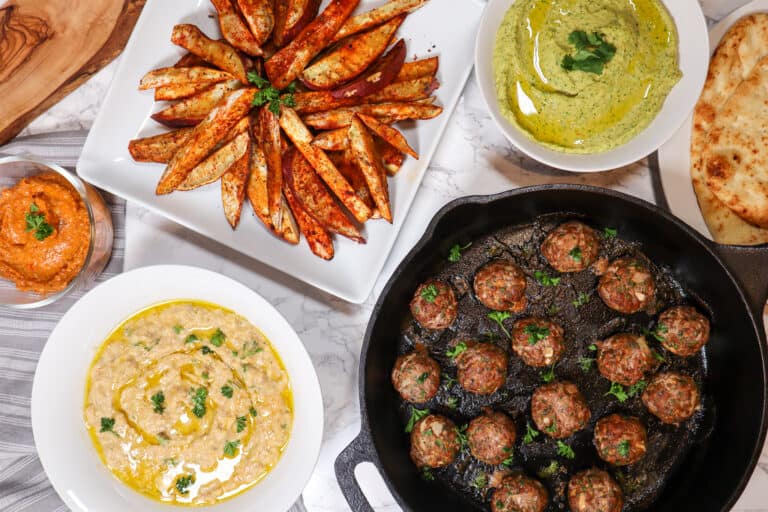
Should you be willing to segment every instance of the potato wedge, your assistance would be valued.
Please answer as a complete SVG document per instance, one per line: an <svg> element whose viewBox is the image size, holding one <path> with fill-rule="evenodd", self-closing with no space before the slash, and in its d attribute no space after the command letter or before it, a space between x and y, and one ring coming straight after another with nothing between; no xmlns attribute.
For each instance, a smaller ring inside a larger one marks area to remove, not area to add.
<svg viewBox="0 0 768 512"><path fill-rule="evenodd" d="M268 200L270 215L273 224L276 229L281 230L280 221L282 217L281 211L282 179L282 171L281 130L278 118L265 106L260 109L257 117L258 131L257 140L265 155L268 168Z"/></svg>
<svg viewBox="0 0 768 512"><path fill-rule="evenodd" d="M392 146L398 149L400 152L408 154L419 160L418 154L408 143L404 136L396 129L381 122L375 118L358 112L358 116L372 132Z"/></svg>
<svg viewBox="0 0 768 512"><path fill-rule="evenodd" d="M348 182L339 172L324 152L320 149L311 145L313 137L296 112L290 108L283 106L280 118L280 125L296 147L310 163L322 179L345 206L359 222L363 223L370 217L371 211L357 196Z"/></svg>
<svg viewBox="0 0 768 512"><path fill-rule="evenodd" d="M221 82L202 92L187 98L167 108L152 115L152 119L167 126L174 127L194 126L201 122L216 105L230 92L238 88L242 85L238 80L230 80L232 81Z"/></svg>
<svg viewBox="0 0 768 512"><path fill-rule="evenodd" d="M156 188L156 195L171 193L186 177L193 168L205 158L216 145L249 111L255 92L255 88L244 88L232 92L199 124L193 130L186 144L178 150L167 166Z"/></svg>
<svg viewBox="0 0 768 512"><path fill-rule="evenodd" d="M273 9L272 0L237 0L237 5L257 44L260 46L268 39L272 31L275 22Z"/></svg>
<svg viewBox="0 0 768 512"><path fill-rule="evenodd" d="M424 77L404 82L396 82L386 87L380 91L364 98L366 103L403 102L420 100L429 97L433 92L439 88L440 84L438 80L430 76Z"/></svg>
<svg viewBox="0 0 768 512"><path fill-rule="evenodd" d="M353 115L349 129L350 149L356 160L359 169L364 176L375 205L383 218L392 224L392 214L390 205L386 171L376 148L373 136L365 126L363 122L358 116Z"/></svg>
<svg viewBox="0 0 768 512"><path fill-rule="evenodd" d="M255 214L275 235L280 236L280 233L274 229L269 212L268 194L267 187L268 169L265 155L258 143L251 143L250 173L246 189L246 194Z"/></svg>
<svg viewBox="0 0 768 512"><path fill-rule="evenodd" d="M184 48L193 54L221 69L230 73L242 82L247 83L246 63L236 49L228 43L211 39L204 34L194 25L187 24L178 24L173 29L171 39L173 43Z"/></svg>
<svg viewBox="0 0 768 512"><path fill-rule="evenodd" d="M427 104L412 103L387 103L368 105L363 105L307 115L302 119L306 125L321 130L330 130L349 126L355 113L361 113L375 117L388 124L408 119L431 119L438 116L442 111L442 107Z"/></svg>
<svg viewBox="0 0 768 512"><path fill-rule="evenodd" d="M293 213L300 231L304 236L312 252L319 257L326 260L332 259L334 255L334 249L333 242L330 235L316 219L305 210L294 196L290 187L285 187L284 191L284 195L289 207Z"/></svg>
<svg viewBox="0 0 768 512"><path fill-rule="evenodd" d="M371 196L365 177L360 170L356 163L354 155L348 150L337 151L329 155L329 156L341 173L350 183L358 196L369 208L374 209L375 205ZM348 129L343 130L348 132Z"/></svg>
<svg viewBox="0 0 768 512"><path fill-rule="evenodd" d="M134 160L140 162L145 162L168 163L179 148L185 143L192 132L192 128L183 128L174 131L154 136L131 140L128 147L129 152Z"/></svg>
<svg viewBox="0 0 768 512"><path fill-rule="evenodd" d="M340 128L342 129L330 130L321 132L312 140L312 145L326 151L342 151L349 147L348 128Z"/></svg>
<svg viewBox="0 0 768 512"><path fill-rule="evenodd" d="M375 141L377 149L385 169L389 176L395 176L400 170L404 161L405 154L381 138L376 138Z"/></svg>
<svg viewBox="0 0 768 512"><path fill-rule="evenodd" d="M225 71L203 67L182 67L178 68L174 67L168 67L149 71L140 81L139 86L139 90L143 90L162 87L171 87L187 85L191 83L198 84L206 84L209 86L215 83L235 79L233 75Z"/></svg>
<svg viewBox="0 0 768 512"><path fill-rule="evenodd" d="M324 9L322 13L311 22L286 46L273 55L265 64L266 72L273 86L279 89L284 89L302 73L309 62L325 48L331 39L357 6L360 0L331 0L330 4Z"/></svg>
<svg viewBox="0 0 768 512"><path fill-rule="evenodd" d="M249 169L250 147L244 153L227 171L221 178L221 195L225 216L233 230L238 226L240 219L243 205L245 198ZM248 138L247 146L251 144L249 133Z"/></svg>
<svg viewBox="0 0 768 512"><path fill-rule="evenodd" d="M334 36L332 42L338 41L344 38L382 24L402 14L407 14L414 11L424 5L429 0L392 0L373 10L359 14L348 19L341 28Z"/></svg>
<svg viewBox="0 0 768 512"><path fill-rule="evenodd" d="M285 182L304 209L316 219L325 229L351 239L359 243L366 243L359 230L337 203L309 162L299 151L293 149L287 152L284 161L283 170Z"/></svg>
<svg viewBox="0 0 768 512"><path fill-rule="evenodd" d="M283 0L275 3L275 24L273 34L273 39L277 47L282 47L291 42L315 17L319 10L321 0Z"/></svg>
<svg viewBox="0 0 768 512"><path fill-rule="evenodd" d="M196 55L188 52L181 57L174 65L174 67L211 67L211 65Z"/></svg>
<svg viewBox="0 0 768 512"><path fill-rule="evenodd" d="M337 99L342 98L363 97L378 92L394 81L406 58L406 48L404 40L400 39L392 48L359 77L348 84L336 89L332 92L332 96Z"/></svg>
<svg viewBox="0 0 768 512"><path fill-rule="evenodd" d="M309 88L315 90L326 90L335 88L357 77L370 67L373 62L381 56L389 45L395 32L403 22L405 16L399 16L380 26L351 38L304 70L301 76L302 83Z"/></svg>
<svg viewBox="0 0 768 512"><path fill-rule="evenodd" d="M298 244L300 240L300 229L295 219L285 198L283 196L281 203L282 216L281 223L281 229L278 236L280 236L285 241L294 245Z"/></svg>
<svg viewBox="0 0 768 512"><path fill-rule="evenodd" d="M404 63L397 76L394 82L403 82L425 77L434 77L438 71L439 65L439 58L436 56L430 58Z"/></svg>
<svg viewBox="0 0 768 512"><path fill-rule="evenodd" d="M233 139L221 147L192 169L186 177L176 189L182 191L192 190L219 180L249 149L250 141L250 134L246 131L239 134Z"/></svg>
<svg viewBox="0 0 768 512"><path fill-rule="evenodd" d="M154 92L154 101L168 101L186 98L202 92L210 88L213 84L209 82L203 82L197 83L191 82L186 84L171 86L165 86L156 88Z"/></svg>
<svg viewBox="0 0 768 512"><path fill-rule="evenodd" d="M262 56L262 51L254 36L241 18L230 0L210 0L218 14L220 29L225 40L233 46L251 56Z"/></svg>

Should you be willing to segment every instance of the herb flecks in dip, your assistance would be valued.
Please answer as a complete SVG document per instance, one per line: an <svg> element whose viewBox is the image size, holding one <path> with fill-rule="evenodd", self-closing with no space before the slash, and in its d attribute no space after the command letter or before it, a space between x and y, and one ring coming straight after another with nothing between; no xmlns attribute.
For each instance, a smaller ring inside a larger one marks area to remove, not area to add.
<svg viewBox="0 0 768 512"><path fill-rule="evenodd" d="M174 302L153 307L130 318L113 332L98 351L88 376L84 414L86 426L103 461L120 480L145 495L168 503L200 505L217 503L250 488L266 475L277 463L289 438L292 426L292 398L288 376L278 356L262 333L243 317L217 306L194 302Z"/></svg>
<svg viewBox="0 0 768 512"><path fill-rule="evenodd" d="M671 89L682 76L678 66L678 39L674 21L659 0L517 0L507 12L498 32L493 59L496 88L502 114L533 139L553 149L574 153L595 153L609 150L626 142L645 128L657 115Z"/></svg>
<svg viewBox="0 0 768 512"><path fill-rule="evenodd" d="M22 179L14 186L0 192L0 277L11 280L19 290L33 291L41 294L57 292L65 288L79 273L86 259L90 243L91 232L89 216L85 205L78 193L63 176L52 173L45 173Z"/></svg>

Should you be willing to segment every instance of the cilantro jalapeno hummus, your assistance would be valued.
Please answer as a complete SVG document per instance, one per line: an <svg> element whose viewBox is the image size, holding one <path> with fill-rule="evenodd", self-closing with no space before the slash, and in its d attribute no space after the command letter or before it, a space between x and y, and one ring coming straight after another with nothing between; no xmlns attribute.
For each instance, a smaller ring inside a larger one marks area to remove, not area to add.
<svg viewBox="0 0 768 512"><path fill-rule="evenodd" d="M681 77L678 65L678 37L672 18L659 0L516 0L505 16L497 35L493 59L496 88L503 115L532 138L553 149L575 153L595 153L609 150L628 141L647 126L658 113L671 89Z"/></svg>
<svg viewBox="0 0 768 512"><path fill-rule="evenodd" d="M168 503L198 505L213 504L242 492L258 482L276 465L288 441L292 426L292 398L288 376L278 356L262 333L245 319L230 311L210 304L194 302L172 302L153 307L130 318L113 332L98 351L88 375L84 411L85 423L103 462L120 480L145 495Z"/></svg>

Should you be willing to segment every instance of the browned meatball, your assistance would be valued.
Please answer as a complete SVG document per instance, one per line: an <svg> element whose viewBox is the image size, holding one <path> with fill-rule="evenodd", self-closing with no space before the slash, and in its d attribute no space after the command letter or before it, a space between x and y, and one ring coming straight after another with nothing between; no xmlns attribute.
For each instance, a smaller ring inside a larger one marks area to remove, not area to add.
<svg viewBox="0 0 768 512"><path fill-rule="evenodd" d="M438 415L428 415L420 420L415 424L411 433L411 447L410 454L413 461L418 468L436 468L451 464L459 452L460 444L455 424L448 418Z"/></svg>
<svg viewBox="0 0 768 512"><path fill-rule="evenodd" d="M565 350L563 330L559 325L546 319L538 318L527 318L516 322L513 327L511 345L514 352L529 366L538 367L550 366L559 360Z"/></svg>
<svg viewBox="0 0 768 512"><path fill-rule="evenodd" d="M601 459L611 464L620 466L633 464L643 458L646 452L646 430L639 418L612 414L598 420L594 432L594 444Z"/></svg>
<svg viewBox="0 0 768 512"><path fill-rule="evenodd" d="M414 403L422 403L434 398L439 388L441 371L438 363L421 350L416 350L410 353L400 356L396 361L391 377L393 385L404 400Z"/></svg>
<svg viewBox="0 0 768 512"><path fill-rule="evenodd" d="M657 373L642 394L642 400L648 410L664 423L671 424L677 424L690 418L699 406L700 398L698 389L694 381L690 376L676 372Z"/></svg>
<svg viewBox="0 0 768 512"><path fill-rule="evenodd" d="M477 273L474 280L474 290L478 300L488 308L499 311L511 311L518 312L524 310L526 302L525 298L526 280L523 271L511 261L503 260L496 260L481 268Z"/></svg>
<svg viewBox="0 0 768 512"><path fill-rule="evenodd" d="M532 417L538 428L556 439L566 438L585 427L591 418L591 414L584 398L575 384L563 381L543 385L534 392L531 402Z"/></svg>
<svg viewBox="0 0 768 512"><path fill-rule="evenodd" d="M492 495L491 500L491 510L494 512L543 512L547 506L548 500L548 495L546 490L542 484L537 480L533 479L521 474L514 474L504 478Z"/></svg>
<svg viewBox="0 0 768 512"><path fill-rule="evenodd" d="M598 286L598 293L608 307L621 313L630 314L640 311L650 303L655 293L655 282L648 268L638 260L633 258L621 258L612 262L601 277Z"/></svg>
<svg viewBox="0 0 768 512"><path fill-rule="evenodd" d="M465 342L467 348L456 357L457 369L457 379L460 385L468 392L485 395L491 394L501 387L505 382L507 374L507 353L499 347L490 343Z"/></svg>
<svg viewBox="0 0 768 512"><path fill-rule="evenodd" d="M623 495L620 487L608 473L595 467L578 473L572 477L568 485L568 500L571 512L620 512L623 506Z"/></svg>
<svg viewBox="0 0 768 512"><path fill-rule="evenodd" d="M488 464L495 465L500 464L512 456L513 448L516 437L515 423L505 414L501 412L489 411L471 421L467 429L467 440L471 454L477 459Z"/></svg>
<svg viewBox="0 0 768 512"><path fill-rule="evenodd" d="M644 377L645 373L653 369L655 365L653 354L644 336L627 333L621 333L612 336L603 341L595 343L598 349L597 358L598 371L607 379L625 386L632 386Z"/></svg>
<svg viewBox="0 0 768 512"><path fill-rule="evenodd" d="M558 226L549 233L541 246L542 255L553 268L560 272L579 272L584 270L594 263L598 256L600 245L599 237L593 229L578 221L570 221Z"/></svg>
<svg viewBox="0 0 768 512"><path fill-rule="evenodd" d="M428 281L420 286L416 291L410 305L412 315L421 326L428 329L444 329L451 325L457 316L457 303L455 295L451 287L444 283L437 281Z"/></svg>
<svg viewBox="0 0 768 512"><path fill-rule="evenodd" d="M675 354L686 357L694 355L708 342L710 331L710 323L708 319L691 306L676 306L666 310L660 315L656 329L656 334L665 348Z"/></svg>

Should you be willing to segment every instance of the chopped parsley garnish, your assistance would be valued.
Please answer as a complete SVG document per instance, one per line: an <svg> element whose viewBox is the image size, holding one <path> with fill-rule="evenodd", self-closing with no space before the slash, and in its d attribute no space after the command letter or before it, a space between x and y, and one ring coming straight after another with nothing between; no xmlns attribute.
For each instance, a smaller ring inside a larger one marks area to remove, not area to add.
<svg viewBox="0 0 768 512"><path fill-rule="evenodd" d="M577 308L582 306L588 303L591 297L591 295L583 292L580 292L578 296L572 303Z"/></svg>
<svg viewBox="0 0 768 512"><path fill-rule="evenodd" d="M209 373L206 371L205 371L201 374L203 379L209 379Z"/></svg>
<svg viewBox="0 0 768 512"><path fill-rule="evenodd" d="M546 370L541 372L540 375L541 378L544 383L549 383L553 381L554 381L555 377L554 369L554 365L553 365Z"/></svg>
<svg viewBox="0 0 768 512"><path fill-rule="evenodd" d="M443 374L443 382L445 385L447 389L451 389L456 383L457 385L457 380L450 376L451 375Z"/></svg>
<svg viewBox="0 0 768 512"><path fill-rule="evenodd" d="M446 355L451 358L455 358L465 351L466 351L468 347L465 342L458 342L454 347L450 348L446 351Z"/></svg>
<svg viewBox="0 0 768 512"><path fill-rule="evenodd" d="M194 475L187 475L179 477L176 481L175 486L179 493L183 495L188 493L188 488L194 483L195 479Z"/></svg>
<svg viewBox="0 0 768 512"><path fill-rule="evenodd" d="M213 335L211 336L210 341L211 344L217 347L221 347L226 339L226 336L222 330L217 328Z"/></svg>
<svg viewBox="0 0 768 512"><path fill-rule="evenodd" d="M533 273L535 278L542 286L556 286L560 283L561 279L560 277L551 277L547 272L537 270Z"/></svg>
<svg viewBox="0 0 768 512"><path fill-rule="evenodd" d="M653 356L657 361L664 362L666 361L665 357L660 353L655 350L652 350L652 354Z"/></svg>
<svg viewBox="0 0 768 512"><path fill-rule="evenodd" d="M471 242L463 246L459 245L461 244L456 244L452 246L449 252L448 260L453 263L458 262L461 258L461 253L472 245Z"/></svg>
<svg viewBox="0 0 768 512"><path fill-rule="evenodd" d="M534 345L549 336L550 332L549 328L536 325L537 324L529 324L524 328L523 332L528 335L528 345Z"/></svg>
<svg viewBox="0 0 768 512"><path fill-rule="evenodd" d="M428 481L433 481L435 478L431 471L429 467L423 467L421 471L423 478Z"/></svg>
<svg viewBox="0 0 768 512"><path fill-rule="evenodd" d="M249 412L252 417L256 417L258 414L257 410L253 407L250 407Z"/></svg>
<svg viewBox="0 0 768 512"><path fill-rule="evenodd" d="M617 446L617 451L619 455L623 458L627 458L629 456L630 448L630 444L629 440L622 440Z"/></svg>
<svg viewBox="0 0 768 512"><path fill-rule="evenodd" d="M412 408L411 415L407 424L405 428L405 432L408 433L412 432L414 425L420 420L429 414L431 412L427 409L422 409Z"/></svg>
<svg viewBox="0 0 768 512"><path fill-rule="evenodd" d="M182 326L177 324L178 325L173 326L173 331L177 334L179 334L183 329L183 327Z"/></svg>
<svg viewBox="0 0 768 512"><path fill-rule="evenodd" d="M437 287L433 284L429 284L421 289L420 295L426 302L430 303L434 303L436 299L439 294Z"/></svg>
<svg viewBox="0 0 768 512"><path fill-rule="evenodd" d="M590 371L595 360L591 358L580 357L578 364L582 370L582 371L586 373Z"/></svg>
<svg viewBox="0 0 768 512"><path fill-rule="evenodd" d="M597 345L594 343L593 343L589 345L588 348L591 351L597 351L598 349Z"/></svg>
<svg viewBox="0 0 768 512"><path fill-rule="evenodd" d="M560 467L558 461L552 460L549 465L544 468L540 471L539 470L538 476L542 478L552 478L556 474Z"/></svg>
<svg viewBox="0 0 768 512"><path fill-rule="evenodd" d="M502 330L508 338L511 338L511 334L509 332L503 324L503 321L509 318L512 315L508 312L504 311L495 311L488 314L487 317L491 320L497 323Z"/></svg>
<svg viewBox="0 0 768 512"><path fill-rule="evenodd" d="M115 418L102 417L100 421L101 426L100 427L100 432L102 433L106 432L110 432L117 436L118 434L113 430L115 423Z"/></svg>
<svg viewBox="0 0 768 512"><path fill-rule="evenodd" d="M230 385L225 385L220 388L222 394L226 397L231 399L233 396L233 389Z"/></svg>
<svg viewBox="0 0 768 512"><path fill-rule="evenodd" d="M185 339L185 343L192 343L200 340L199 339L195 334L189 334Z"/></svg>
<svg viewBox="0 0 768 512"><path fill-rule="evenodd" d="M34 231L33 235L38 241L42 241L53 234L54 229L45 219L45 214L41 212L38 206L33 201L30 205L29 210L25 215L26 228L25 231L28 232Z"/></svg>
<svg viewBox="0 0 768 512"><path fill-rule="evenodd" d="M534 439L540 435L540 432L536 430L531 426L529 422L526 422L526 432L523 441L526 444L532 443Z"/></svg>
<svg viewBox="0 0 768 512"><path fill-rule="evenodd" d="M205 415L206 411L206 401L208 394L207 388L200 387L195 390L192 390L192 401L193 407L192 412L196 417L201 418Z"/></svg>
<svg viewBox="0 0 768 512"><path fill-rule="evenodd" d="M486 486L488 481L487 476L486 474L481 472L477 475L473 481L472 486L479 490L482 490Z"/></svg>
<svg viewBox="0 0 768 512"><path fill-rule="evenodd" d="M553 423L544 429L546 433L552 434L556 432L557 428L556 422L553 421Z"/></svg>
<svg viewBox="0 0 768 512"><path fill-rule="evenodd" d="M428 372L424 372L417 378L417 382L420 383L424 383L429 376L431 374Z"/></svg>
<svg viewBox="0 0 768 512"><path fill-rule="evenodd" d="M224 446L224 455L228 457L233 457L235 456L240 445L240 440L235 440L233 441L227 441Z"/></svg>
<svg viewBox="0 0 768 512"><path fill-rule="evenodd" d="M643 335L652 337L661 343L665 341L664 333L665 335L668 331L667 326L661 323L658 323L653 330L643 329Z"/></svg>
<svg viewBox="0 0 768 512"><path fill-rule="evenodd" d="M581 262L583 259L583 255L582 251L580 247L576 246L576 247L572 249L569 253L569 255L574 261Z"/></svg>
<svg viewBox="0 0 768 512"><path fill-rule="evenodd" d="M618 383L612 382L609 390L604 396L612 395L616 397L620 402L624 402L629 398L625 390L624 386Z"/></svg>
<svg viewBox="0 0 768 512"><path fill-rule="evenodd" d="M627 393L631 398L643 392L647 386L647 382L645 380L641 380L634 384L628 389Z"/></svg>
<svg viewBox="0 0 768 512"><path fill-rule="evenodd" d="M503 451L508 454L507 458L506 459L502 461L501 465L509 467L513 464L514 456L513 448L511 447L505 447L504 446Z"/></svg>
<svg viewBox="0 0 768 512"><path fill-rule="evenodd" d="M247 417L245 416L240 416L236 418L236 432L238 433L242 432L245 428L247 424Z"/></svg>
<svg viewBox="0 0 768 512"><path fill-rule="evenodd" d="M468 445L468 440L466 431L469 425L465 424L461 426L455 428L457 436L457 438L462 448L467 447Z"/></svg>
<svg viewBox="0 0 768 512"><path fill-rule="evenodd" d="M165 411L165 397L162 390L151 396L151 400L153 404L153 409L155 413L161 414Z"/></svg>
<svg viewBox="0 0 768 512"><path fill-rule="evenodd" d="M559 455L568 459L574 459L575 455L574 450L567 444L560 440L557 440L557 451Z"/></svg>
<svg viewBox="0 0 768 512"><path fill-rule="evenodd" d="M280 108L281 104L291 108L296 105L294 95L296 88L296 82L291 83L286 89L280 90L272 86L270 82L256 73L255 71L247 72L247 77L248 81L260 89L255 95L251 105L257 107L267 104L270 112L277 116L280 115Z"/></svg>
<svg viewBox="0 0 768 512"><path fill-rule="evenodd" d="M603 233L606 238L615 238L617 235L617 229L613 228L605 227Z"/></svg>
<svg viewBox="0 0 768 512"><path fill-rule="evenodd" d="M446 401L446 406L452 409L456 409L458 405L458 399L455 397L449 397Z"/></svg>
<svg viewBox="0 0 768 512"><path fill-rule="evenodd" d="M576 70L601 75L605 65L612 60L616 52L616 47L605 40L604 35L596 32L589 33L579 30L571 32L568 38L568 42L576 48L576 52L571 55L567 55L562 59L561 66L564 70L571 71Z"/></svg>
<svg viewBox="0 0 768 512"><path fill-rule="evenodd" d="M215 352L206 345L203 345L201 350L203 355L207 355Z"/></svg>

